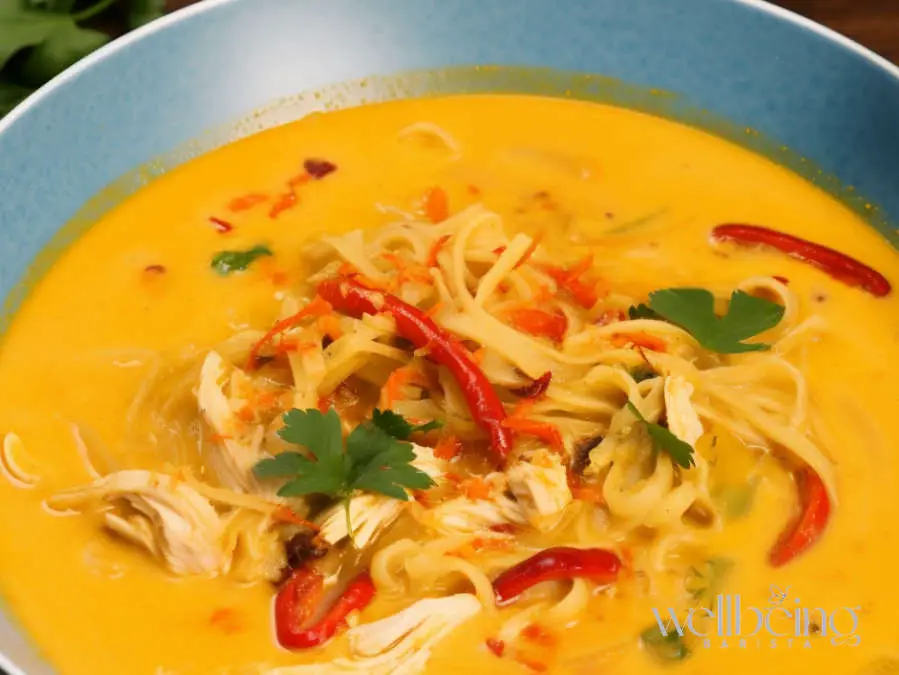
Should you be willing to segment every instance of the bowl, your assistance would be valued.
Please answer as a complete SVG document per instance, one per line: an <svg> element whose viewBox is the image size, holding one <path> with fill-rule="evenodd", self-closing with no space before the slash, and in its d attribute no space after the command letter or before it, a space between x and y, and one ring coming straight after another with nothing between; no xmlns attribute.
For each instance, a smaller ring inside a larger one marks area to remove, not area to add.
<svg viewBox="0 0 899 675"><path fill-rule="evenodd" d="M897 245L899 238L888 216L899 214L899 69L847 39L782 9L754 0L565 0L499 0L487 4L462 0L207 0L152 24L109 45L53 80L0 122L0 295L7 298L3 314L7 320L33 280L52 260L54 254L106 208L156 174L211 148L315 110L403 96L468 91L516 91L597 98L687 121L768 154L843 198ZM45 675L53 672L8 615L0 615L0 665L13 674ZM102 199L89 199L112 184Z"/></svg>

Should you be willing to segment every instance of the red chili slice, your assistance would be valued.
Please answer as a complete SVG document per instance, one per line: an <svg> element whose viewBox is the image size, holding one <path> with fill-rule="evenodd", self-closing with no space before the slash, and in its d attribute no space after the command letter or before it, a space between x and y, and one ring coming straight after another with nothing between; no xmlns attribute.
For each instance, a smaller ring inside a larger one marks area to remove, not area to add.
<svg viewBox="0 0 899 675"><path fill-rule="evenodd" d="M712 230L712 238L719 241L731 241L742 244L752 244L768 246L815 266L834 278L850 286L858 286L877 297L882 297L891 293L891 284L882 274L858 261L833 249L790 235L760 226L740 224L722 224Z"/></svg>
<svg viewBox="0 0 899 675"><path fill-rule="evenodd" d="M619 558L608 550L595 548L581 549L566 547L557 547L544 550L510 568L498 576L493 583L497 603L502 605L511 602L522 593L538 583L554 580L567 580L575 578L587 578L602 584L607 584L615 581L621 566Z"/></svg>
<svg viewBox="0 0 899 675"><path fill-rule="evenodd" d="M796 472L796 480L801 506L799 515L782 534L770 552L769 557L770 564L776 567L784 565L807 550L820 539L827 525L830 512L830 503L824 483L815 471L808 466Z"/></svg>

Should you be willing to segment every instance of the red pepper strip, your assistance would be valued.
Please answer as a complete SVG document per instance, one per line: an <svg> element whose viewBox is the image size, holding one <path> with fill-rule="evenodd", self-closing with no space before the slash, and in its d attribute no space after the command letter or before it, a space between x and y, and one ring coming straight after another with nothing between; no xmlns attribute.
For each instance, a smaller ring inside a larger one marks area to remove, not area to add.
<svg viewBox="0 0 899 675"><path fill-rule="evenodd" d="M545 337L557 343L561 343L564 339L568 328L568 321L566 316L559 312L548 312L543 310L530 308L521 308L510 311L509 316L512 323L517 329L536 337Z"/></svg>
<svg viewBox="0 0 899 675"><path fill-rule="evenodd" d="M770 246L793 257L813 265L838 280L851 286L859 286L873 295L879 297L888 295L892 288L887 279L877 271L850 257L833 249L797 237L759 226L736 224L726 224L715 227L712 232L712 238L746 244L756 244Z"/></svg>
<svg viewBox="0 0 899 675"><path fill-rule="evenodd" d="M511 390L515 395L528 399L538 399L543 396L551 383L552 377L552 372L548 371L527 385Z"/></svg>
<svg viewBox="0 0 899 675"><path fill-rule="evenodd" d="M509 603L514 600L522 593L537 584L545 581L587 578L602 584L607 584L615 581L621 566L619 558L608 550L595 548L581 549L566 547L557 547L544 550L512 567L501 574L494 580L493 586L497 603L501 605Z"/></svg>
<svg viewBox="0 0 899 675"><path fill-rule="evenodd" d="M374 598L375 588L367 570L353 579L335 603L316 624L308 628L302 628L302 624L314 613L323 593L323 576L312 568L303 567L295 570L276 596L275 613L277 637L280 644L287 649L301 649L319 646L334 636L337 631L346 625L346 618L352 611L364 609Z"/></svg>
<svg viewBox="0 0 899 675"><path fill-rule="evenodd" d="M776 567L782 566L807 550L820 538L826 528L830 511L830 503L826 488L817 473L809 467L805 467L796 473L796 480L800 501L800 514L781 535L769 554L769 563Z"/></svg>
<svg viewBox="0 0 899 675"><path fill-rule="evenodd" d="M506 418L506 412L496 392L484 374L472 359L467 349L451 334L439 326L422 311L392 295L366 289L354 279L333 279L322 282L318 287L318 294L337 310L357 318L365 314L389 313L395 319L397 332L412 343L416 349L428 348L428 355L431 360L447 368L461 387L475 423L487 432L491 441L491 447L499 462L504 461L512 446L512 432L502 424Z"/></svg>

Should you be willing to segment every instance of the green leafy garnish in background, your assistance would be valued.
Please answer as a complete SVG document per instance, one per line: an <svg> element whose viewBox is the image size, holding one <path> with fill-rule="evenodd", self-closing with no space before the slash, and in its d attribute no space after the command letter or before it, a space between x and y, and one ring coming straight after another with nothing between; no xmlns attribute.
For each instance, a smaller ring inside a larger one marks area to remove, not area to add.
<svg viewBox="0 0 899 675"><path fill-rule="evenodd" d="M407 440L413 433L423 433L441 428L444 423L436 419L423 424L413 424L409 422L402 416L390 410L381 410L377 408L373 410L372 419L372 424L391 436L400 440Z"/></svg>
<svg viewBox="0 0 899 675"><path fill-rule="evenodd" d="M260 461L253 469L258 478L289 478L277 493L281 496L292 497L318 493L343 501L347 505L348 531L352 534L352 527L349 521L349 498L358 491L374 492L404 501L410 499L406 489L421 490L432 487L435 483L428 475L414 466L415 453L411 444L400 440L372 422L366 422L355 427L344 442L339 414L333 408L325 414L316 409L301 410L293 409L283 415L284 427L278 432L283 441L304 447L308 453L286 452ZM410 424L397 415L406 424Z"/></svg>
<svg viewBox="0 0 899 675"><path fill-rule="evenodd" d="M651 439L656 450L668 453L675 463L684 468L688 469L695 464L693 457L694 449L687 443L680 439L667 429L657 424L648 422L637 408L631 401L627 401L626 406L630 411L645 427Z"/></svg>
<svg viewBox="0 0 899 675"><path fill-rule="evenodd" d="M719 557L707 560L698 567L694 566L690 568L684 582L685 589L693 599L705 607L711 608L714 604L716 596L723 590L724 584L734 565L733 561L727 558Z"/></svg>
<svg viewBox="0 0 899 675"><path fill-rule="evenodd" d="M221 275L227 275L233 272L246 270L257 258L273 255L272 251L265 245L258 245L248 250L220 251L213 256L210 266Z"/></svg>
<svg viewBox="0 0 899 675"><path fill-rule="evenodd" d="M111 39L110 35L90 27L96 18L114 8L126 12L125 28L133 28L161 16L164 11L164 0L0 0L0 116L4 115L37 88L82 58L105 44Z"/></svg>
<svg viewBox="0 0 899 675"><path fill-rule="evenodd" d="M649 294L649 304L630 307L629 318L663 318L689 331L704 348L720 353L740 353L765 350L771 346L763 343L746 343L742 341L755 336L777 325L783 317L784 307L774 302L750 295L742 291L736 291L732 294L727 313L719 318L714 311L714 296L709 290L698 288L677 288L656 291Z"/></svg>

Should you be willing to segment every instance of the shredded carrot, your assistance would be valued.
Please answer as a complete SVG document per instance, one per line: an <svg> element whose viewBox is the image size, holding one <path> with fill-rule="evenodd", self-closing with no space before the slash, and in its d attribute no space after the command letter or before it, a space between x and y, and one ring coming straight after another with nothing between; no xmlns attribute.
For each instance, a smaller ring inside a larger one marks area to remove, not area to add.
<svg viewBox="0 0 899 675"><path fill-rule="evenodd" d="M412 495L413 499L424 507L429 509L431 506L429 496L426 490L413 490Z"/></svg>
<svg viewBox="0 0 899 675"><path fill-rule="evenodd" d="M342 262L337 271L338 276L343 277L350 277L356 275L358 271L355 266L348 262Z"/></svg>
<svg viewBox="0 0 899 675"><path fill-rule="evenodd" d="M281 213L294 207L298 201L297 195L292 191L280 194L275 202L269 211L269 218L276 219Z"/></svg>
<svg viewBox="0 0 899 675"><path fill-rule="evenodd" d="M237 417L242 421L247 423L252 422L255 418L255 409L247 404L240 409L236 413Z"/></svg>
<svg viewBox="0 0 899 675"><path fill-rule="evenodd" d="M320 316L316 323L316 325L323 336L327 336L332 340L337 340L343 335L339 318L331 314Z"/></svg>
<svg viewBox="0 0 899 675"><path fill-rule="evenodd" d="M446 460L450 460L457 456L461 450L461 444L455 436L447 436L440 440L434 449L434 455L437 459Z"/></svg>
<svg viewBox="0 0 899 675"><path fill-rule="evenodd" d="M488 528L494 532L506 534L516 534L520 528L518 526L512 523L500 523L498 524L492 525Z"/></svg>
<svg viewBox="0 0 899 675"><path fill-rule="evenodd" d="M437 302L430 308L426 312L426 316L433 318L439 314L445 307L445 303L441 302Z"/></svg>
<svg viewBox="0 0 899 675"><path fill-rule="evenodd" d="M459 485L463 481L462 477L457 474L453 472L447 472L444 476L445 479L455 485Z"/></svg>
<svg viewBox="0 0 899 675"><path fill-rule="evenodd" d="M449 210L448 197L445 191L439 187L431 187L426 191L424 201L424 209L426 217L433 223L438 223L443 221L449 216Z"/></svg>
<svg viewBox="0 0 899 675"><path fill-rule="evenodd" d="M537 623L532 623L525 627L521 632L521 636L527 640L536 644L548 647L556 646L556 638L544 627Z"/></svg>
<svg viewBox="0 0 899 675"><path fill-rule="evenodd" d="M589 502L595 504L601 505L605 504L605 499L601 487L597 486L584 486L580 487L571 487L570 490L572 497L576 500Z"/></svg>
<svg viewBox="0 0 899 675"><path fill-rule="evenodd" d="M226 607L217 609L211 615L209 621L210 625L219 629L228 634L239 632L242 628L242 624L239 613L236 609Z"/></svg>
<svg viewBox="0 0 899 675"><path fill-rule="evenodd" d="M295 326L303 319L314 316L320 317L331 313L332 307L329 303L317 295L307 306L295 314L277 322L251 349L245 370L251 371L255 369L260 351L263 347L273 340L275 336Z"/></svg>
<svg viewBox="0 0 899 675"><path fill-rule="evenodd" d="M593 258L592 254L587 256L570 268L566 269L555 265L546 265L542 268L558 285L572 296L576 302L586 309L593 308L600 296L608 293L608 289L600 287L599 281L586 281L581 279L592 266Z"/></svg>
<svg viewBox="0 0 899 675"><path fill-rule="evenodd" d="M623 311L619 310L608 310L601 313L595 322L596 325L603 326L622 321L625 319L625 315Z"/></svg>
<svg viewBox="0 0 899 675"><path fill-rule="evenodd" d="M503 421L503 425L507 428L518 434L537 438L546 444L552 450L560 453L564 453L564 443L560 432L557 426L549 423L512 415L508 417Z"/></svg>
<svg viewBox="0 0 899 675"><path fill-rule="evenodd" d="M438 238L432 246L429 251L425 264L429 268L433 268L438 266L438 256L442 249L452 236L447 234Z"/></svg>
<svg viewBox="0 0 899 675"><path fill-rule="evenodd" d="M271 517L275 522L279 522L302 526L317 532L320 530L319 526L298 516L293 510L286 506L279 506L271 513Z"/></svg>
<svg viewBox="0 0 899 675"><path fill-rule="evenodd" d="M557 343L561 343L564 339L568 328L568 321L565 315L560 312L553 313L538 309L528 308L520 308L509 311L509 316L512 323L517 329L537 337L545 337Z"/></svg>
<svg viewBox="0 0 899 675"><path fill-rule="evenodd" d="M223 434L215 433L209 434L208 440L213 443L216 443L232 439L232 436Z"/></svg>
<svg viewBox="0 0 899 675"><path fill-rule="evenodd" d="M507 551L514 547L514 543L510 538L487 537L475 537L471 543L472 548L477 552L484 551Z"/></svg>
<svg viewBox="0 0 899 675"><path fill-rule="evenodd" d="M303 172L288 179L287 184L289 187L294 188L304 184L311 180L311 175L307 172Z"/></svg>
<svg viewBox="0 0 899 675"><path fill-rule="evenodd" d="M489 650L496 656L500 658L503 656L505 649L505 644L502 640L494 638L488 638L486 641L486 645Z"/></svg>
<svg viewBox="0 0 899 675"><path fill-rule="evenodd" d="M620 348L630 344L657 352L666 352L667 348L666 342L660 338L649 334L645 332L639 331L639 332L615 334L611 337L613 346Z"/></svg>
<svg viewBox="0 0 899 675"><path fill-rule="evenodd" d="M520 655L516 655L515 660L519 663L536 672L545 672L548 670L548 666L544 663L526 658Z"/></svg>
<svg viewBox="0 0 899 675"><path fill-rule="evenodd" d="M429 284L432 282L432 278L426 267L413 262L408 261L396 254L391 252L386 252L380 256L391 263L397 270L397 276L396 278L397 286L401 286L406 281L416 281L422 283Z"/></svg>
<svg viewBox="0 0 899 675"><path fill-rule="evenodd" d="M501 281L497 287L501 294L505 295L509 293L511 289L511 285L506 281Z"/></svg>
<svg viewBox="0 0 899 675"><path fill-rule="evenodd" d="M513 269L517 269L528 262L540 244L545 234L544 232L539 232L533 239L531 243L514 266Z"/></svg>
<svg viewBox="0 0 899 675"><path fill-rule="evenodd" d="M382 391L382 401L385 407L389 409L398 401L404 398L403 390L407 385L416 384L423 387L427 387L427 382L424 376L418 369L411 366L403 366L393 371L388 378Z"/></svg>
<svg viewBox="0 0 899 675"><path fill-rule="evenodd" d="M468 499L475 500L489 500L491 493L491 488L489 483L482 479L477 477L466 480L460 487L462 492Z"/></svg>
<svg viewBox="0 0 899 675"><path fill-rule="evenodd" d="M232 212L239 212L248 210L268 200L268 196L262 193L250 193L233 199L227 204L227 209Z"/></svg>
<svg viewBox="0 0 899 675"><path fill-rule="evenodd" d="M495 255L500 256L505 252L506 248L506 246L500 246L492 250Z"/></svg>

